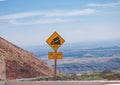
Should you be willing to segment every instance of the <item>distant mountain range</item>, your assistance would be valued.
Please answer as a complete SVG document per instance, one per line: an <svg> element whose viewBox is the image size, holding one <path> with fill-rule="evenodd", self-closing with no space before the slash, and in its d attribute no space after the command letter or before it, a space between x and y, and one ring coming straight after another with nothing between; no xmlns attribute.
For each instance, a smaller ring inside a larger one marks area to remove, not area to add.
<svg viewBox="0 0 120 85"><path fill-rule="evenodd" d="M97 42L81 43L82 42L76 43L71 43L65 44L57 51L62 51L63 53L63 58L62 60L58 60L58 70L65 74L72 74L76 73L76 74L97 71L115 70L120 70L120 41L116 40L118 41L111 41ZM45 46L36 46L26 47L25 49L29 50L31 52L35 55L42 59L50 65L52 66L54 63L53 61L49 60L48 60L47 56L48 52L54 51L47 45Z"/></svg>
<svg viewBox="0 0 120 85"><path fill-rule="evenodd" d="M105 41L101 42L103 41L97 42L83 42L71 43L63 44L58 50L58 51L62 51L63 53L64 58L69 57L74 57L72 56L77 57L91 57L89 56L94 57L98 57L107 56L111 56L115 54L115 55L119 54L118 55L120 54L119 48L120 50L120 40L115 40L113 41ZM29 51L35 55L41 58L42 58L48 55L48 52L53 52L52 48L46 44L47 45L37 46L30 46L22 47L25 49Z"/></svg>

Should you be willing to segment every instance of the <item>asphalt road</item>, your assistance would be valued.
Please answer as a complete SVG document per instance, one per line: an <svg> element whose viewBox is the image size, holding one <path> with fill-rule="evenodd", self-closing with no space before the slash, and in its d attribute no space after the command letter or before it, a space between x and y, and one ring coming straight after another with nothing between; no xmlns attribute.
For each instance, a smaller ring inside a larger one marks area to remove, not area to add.
<svg viewBox="0 0 120 85"><path fill-rule="evenodd" d="M0 85L4 85L5 81L0 81Z"/></svg>
<svg viewBox="0 0 120 85"><path fill-rule="evenodd" d="M24 82L18 81L8 81L10 82L6 82L2 85L120 85L120 80L119 82L117 81L110 82L106 81L22 81Z"/></svg>

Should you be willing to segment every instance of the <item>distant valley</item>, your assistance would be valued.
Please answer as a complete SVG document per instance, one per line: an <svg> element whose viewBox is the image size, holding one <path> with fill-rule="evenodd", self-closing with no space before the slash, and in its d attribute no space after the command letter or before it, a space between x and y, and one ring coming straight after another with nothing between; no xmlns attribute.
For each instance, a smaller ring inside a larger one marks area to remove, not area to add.
<svg viewBox="0 0 120 85"><path fill-rule="evenodd" d="M63 58L62 60L58 60L58 70L67 75L68 74L77 74L88 73L96 71L101 71L116 70L120 70L120 48L119 43L115 44L109 44L111 43L107 44L107 43L102 45L98 44L97 46L92 46L96 44L90 44L82 45L85 47L81 47L79 44L71 45L66 45L62 47L58 50L63 52ZM25 48L28 50L32 52L32 53L40 58L50 65L52 66L54 65L54 61L52 60L48 60L47 56L48 52L54 51L48 46L42 46L38 48L33 46L34 47L27 49L29 48ZM40 50L41 49L43 50Z"/></svg>

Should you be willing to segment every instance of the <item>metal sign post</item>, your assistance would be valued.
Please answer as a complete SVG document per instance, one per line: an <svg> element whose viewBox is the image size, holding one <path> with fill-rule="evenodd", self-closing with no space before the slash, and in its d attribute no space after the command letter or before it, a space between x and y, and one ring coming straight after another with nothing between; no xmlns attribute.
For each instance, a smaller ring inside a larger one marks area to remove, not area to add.
<svg viewBox="0 0 120 85"><path fill-rule="evenodd" d="M47 42L50 47L55 51L53 52L49 52L48 55L48 59L54 59L55 60L54 71L54 78L55 82L57 79L56 75L57 77L57 69L56 71L57 67L57 61L58 59L62 59L62 52L57 52L57 49L66 41L56 32L55 32L47 39L46 43Z"/></svg>
<svg viewBox="0 0 120 85"><path fill-rule="evenodd" d="M56 71L57 67L57 59L55 59L55 65L54 69L55 67L54 72L54 79L56 82L57 78L57 74L56 76L57 72L57 69ZM57 50L54 51L57 52ZM57 56L56 55L56 57L57 57Z"/></svg>

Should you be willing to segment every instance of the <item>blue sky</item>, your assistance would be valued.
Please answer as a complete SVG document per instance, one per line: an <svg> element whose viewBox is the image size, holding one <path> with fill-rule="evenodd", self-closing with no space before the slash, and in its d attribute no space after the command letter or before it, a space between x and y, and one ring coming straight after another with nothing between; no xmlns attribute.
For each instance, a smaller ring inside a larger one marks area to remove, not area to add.
<svg viewBox="0 0 120 85"><path fill-rule="evenodd" d="M112 40L120 40L120 0L0 0L0 36L19 46L34 45L42 45L47 43L45 42L50 35L55 31L56 31L65 39L66 43L81 42L101 41Z"/></svg>

